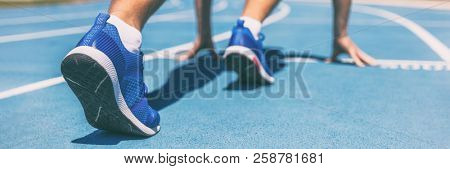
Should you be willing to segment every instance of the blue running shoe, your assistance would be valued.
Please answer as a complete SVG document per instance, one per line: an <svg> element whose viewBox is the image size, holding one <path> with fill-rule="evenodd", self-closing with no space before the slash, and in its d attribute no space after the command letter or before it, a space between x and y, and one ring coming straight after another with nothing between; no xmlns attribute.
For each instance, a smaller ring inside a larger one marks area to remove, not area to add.
<svg viewBox="0 0 450 169"><path fill-rule="evenodd" d="M237 72L241 81L245 82L249 82L266 83L264 82L273 83L274 81L273 74L267 62L263 49L263 45L264 35L260 33L257 41L252 34L248 28L244 27L244 20L238 20L236 25L233 29L231 38L223 56L224 57L227 68L231 69Z"/></svg>
<svg viewBox="0 0 450 169"><path fill-rule="evenodd" d="M160 129L159 123L160 119L159 113L150 107L145 96L147 89L143 79L143 53L135 54L128 51L122 43L116 27L106 22L110 16L107 14L98 14L94 25L80 41L75 48L66 55L61 65L61 70L64 78L81 103L85 113L86 118L90 125L99 129L143 136L151 136L156 134Z"/></svg>

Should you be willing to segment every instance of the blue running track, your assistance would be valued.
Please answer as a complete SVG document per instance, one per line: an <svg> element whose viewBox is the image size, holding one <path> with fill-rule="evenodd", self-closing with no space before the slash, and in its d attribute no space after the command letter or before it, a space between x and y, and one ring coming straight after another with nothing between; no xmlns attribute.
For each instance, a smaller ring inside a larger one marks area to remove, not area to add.
<svg viewBox="0 0 450 169"><path fill-rule="evenodd" d="M450 50L450 10L419 9L410 7L399 7L376 5L354 5L350 26L351 36L363 50L380 60L380 67L358 68L345 63L327 64L320 61L331 53L331 4L304 2L290 0L281 3L273 13L272 22L262 29L266 35L265 45L271 50L276 81L275 85L238 87L232 83L238 78L234 73L224 70L220 63L209 64L211 60L204 52L192 61L179 62L167 56L146 55L146 82L149 86L151 103L161 114L161 133L149 138L133 137L96 130L86 122L82 107L67 85L60 77L60 63L67 52L71 50L92 22L97 12L106 10L108 1L73 5L54 5L20 8L1 8L0 14L0 148L450 148ZM167 48L171 51L186 49L179 45L191 42L195 36L195 21L192 1L173 3L169 0L143 30L143 48L148 54ZM226 46L226 31L230 30L241 13L243 2L216 0L213 19L218 51ZM165 92L172 93L176 96L168 99L158 95ZM167 90L172 85L177 90ZM311 57L304 58L309 53Z"/></svg>

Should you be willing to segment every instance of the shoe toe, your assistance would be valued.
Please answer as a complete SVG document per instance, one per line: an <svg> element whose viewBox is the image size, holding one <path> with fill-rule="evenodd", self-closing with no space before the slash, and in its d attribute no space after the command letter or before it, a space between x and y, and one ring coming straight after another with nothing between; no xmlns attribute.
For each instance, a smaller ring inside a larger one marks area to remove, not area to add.
<svg viewBox="0 0 450 169"><path fill-rule="evenodd" d="M138 118L139 121L145 125L150 128L153 128L159 125L160 119L159 113L155 110L149 106L146 98L142 98L140 102L133 106L133 107L131 110L135 117Z"/></svg>

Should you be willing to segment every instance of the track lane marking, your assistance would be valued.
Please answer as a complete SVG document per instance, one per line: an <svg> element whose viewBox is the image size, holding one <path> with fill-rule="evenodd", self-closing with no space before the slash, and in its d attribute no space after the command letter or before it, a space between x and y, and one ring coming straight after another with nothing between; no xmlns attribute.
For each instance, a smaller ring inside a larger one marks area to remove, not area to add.
<svg viewBox="0 0 450 169"><path fill-rule="evenodd" d="M55 13L51 14L39 13L28 9L27 11L34 14L37 14L37 16L24 16L9 18L0 18L0 26L22 25L25 24L46 23L50 22L65 21L71 20L86 19L95 18L96 15L100 12L107 12L103 9L92 10L86 11L71 12L63 13ZM182 5L181 1L177 0L172 0L165 4L165 6L161 7L164 10L181 7ZM107 3L107 1L103 1L105 2L98 2L98 4L105 3ZM222 3L224 2L219 2Z"/></svg>
<svg viewBox="0 0 450 169"><path fill-rule="evenodd" d="M57 77L41 81L29 84L15 88L0 92L0 100L3 99L18 95L30 92L41 89L56 85L65 82L62 76L58 77Z"/></svg>
<svg viewBox="0 0 450 169"><path fill-rule="evenodd" d="M7 35L0 36L0 43L6 43L22 41L38 39L54 37L70 35L86 33L90 29L92 25L84 25L86 26L81 26L66 28L49 30L29 33L23 33L19 34ZM192 9L170 13L165 14L161 14L153 16L147 23L154 23L174 20L186 18L193 16L193 10ZM219 12L225 10L228 6L228 1L223 0L213 6L213 12Z"/></svg>
<svg viewBox="0 0 450 169"><path fill-rule="evenodd" d="M428 46L439 56L446 62L450 63L450 49L436 37L424 28L415 22L395 13L383 9L372 7L361 5L355 5L352 7L352 11L365 14L376 16L384 18L389 21L394 22L406 28L407 29L420 39ZM318 1L298 0L286 0L289 2L299 2L324 3L329 3L328 1L316 0ZM442 2L439 4L443 4Z"/></svg>
<svg viewBox="0 0 450 169"><path fill-rule="evenodd" d="M414 60L404 60L382 59L377 59L378 66L374 66L382 69L401 70L413 70L436 71L450 71L450 63L449 63L442 61L436 61ZM304 58L298 57L300 58L288 58L284 59L284 62L289 63L324 63L318 59L312 58ZM342 58L341 61L343 63L353 64L353 60L349 58Z"/></svg>
<svg viewBox="0 0 450 169"><path fill-rule="evenodd" d="M446 62L450 63L450 51L448 47L432 34L424 28L418 24L413 21L406 18L395 13L385 10L377 8L366 6L358 5L352 9L356 12L368 14L377 16L382 17L399 24L406 28L413 33L433 50L437 54Z"/></svg>

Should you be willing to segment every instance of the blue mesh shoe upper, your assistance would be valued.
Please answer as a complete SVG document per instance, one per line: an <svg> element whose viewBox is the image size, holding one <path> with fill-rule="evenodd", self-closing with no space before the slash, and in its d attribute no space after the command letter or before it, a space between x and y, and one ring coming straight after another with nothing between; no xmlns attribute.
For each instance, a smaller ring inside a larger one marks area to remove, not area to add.
<svg viewBox="0 0 450 169"><path fill-rule="evenodd" d="M91 46L103 52L112 62L117 73L121 91L127 105L135 116L144 124L149 127L156 127L159 123L159 114L149 106L145 97L146 90L147 90L143 80L143 54L135 54L128 51L123 45L117 30L115 26L106 22L110 16L102 13L97 16L95 23L89 31L80 41L77 46Z"/></svg>
<svg viewBox="0 0 450 169"><path fill-rule="evenodd" d="M270 69L264 53L263 46L264 35L260 32L259 37L256 41L252 34L248 28L244 27L244 21L242 20L237 20L237 25L233 28L232 33L228 46L243 46L248 48L252 50L257 56L257 58L266 72L271 76L273 74L271 69Z"/></svg>

